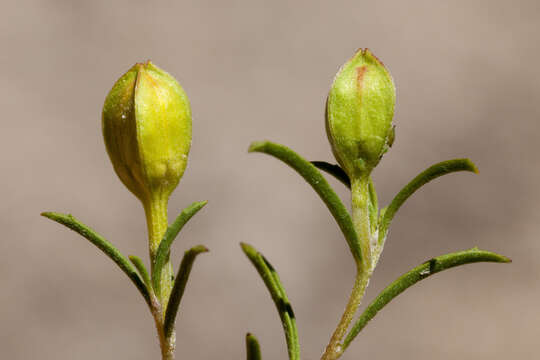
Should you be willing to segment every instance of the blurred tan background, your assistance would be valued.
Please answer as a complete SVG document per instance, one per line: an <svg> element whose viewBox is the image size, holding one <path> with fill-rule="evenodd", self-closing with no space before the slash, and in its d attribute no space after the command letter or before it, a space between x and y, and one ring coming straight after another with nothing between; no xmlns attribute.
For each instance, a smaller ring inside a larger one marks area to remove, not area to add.
<svg viewBox="0 0 540 360"><path fill-rule="evenodd" d="M432 163L455 157L470 157L480 167L480 175L455 174L433 182L409 200L396 217L383 256L368 292L368 301L397 276L433 256L476 246L512 257L511 265L475 264L442 273L411 288L383 310L350 347L343 359L537 359L540 324L540 170L538 160L540 80L539 1L245 1L16 1L4 1L0 17L1 70L0 195L0 352L3 359L159 359L153 321L134 286L103 254L78 235L39 216L45 209L72 213L112 241L122 252L147 258L146 229L141 205L119 182L106 155L101 134L100 115L104 98L116 79L135 62L150 59L176 77L187 91L193 109L193 145L187 170L169 205L171 218L192 201L208 199L210 204L187 225L172 252L177 265L186 247L203 243L212 250L195 264L178 320L178 359L241 359L245 357L244 335L248 330L258 335L265 359L285 359L286 353L280 322L261 280L239 249L240 240L253 244L271 260L283 279L297 316L304 360L318 359L344 307L353 279L353 263L338 228L317 195L289 168L268 156L246 153L250 141L267 139L286 144L309 159L332 160L323 125L324 101L336 69L360 47L369 47L389 68L397 84L396 143L373 174L383 205L411 178ZM343 186L331 181L348 204Z"/></svg>

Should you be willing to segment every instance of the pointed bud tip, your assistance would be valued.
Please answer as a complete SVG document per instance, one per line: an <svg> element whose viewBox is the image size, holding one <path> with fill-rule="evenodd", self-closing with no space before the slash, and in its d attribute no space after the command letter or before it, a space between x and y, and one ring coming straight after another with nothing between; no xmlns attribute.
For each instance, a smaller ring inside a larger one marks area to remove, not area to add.
<svg viewBox="0 0 540 360"><path fill-rule="evenodd" d="M347 61L345 65L355 60L362 59L375 63L381 66L387 71L386 67L382 61L368 48L360 48L358 49L357 49L353 56Z"/></svg>

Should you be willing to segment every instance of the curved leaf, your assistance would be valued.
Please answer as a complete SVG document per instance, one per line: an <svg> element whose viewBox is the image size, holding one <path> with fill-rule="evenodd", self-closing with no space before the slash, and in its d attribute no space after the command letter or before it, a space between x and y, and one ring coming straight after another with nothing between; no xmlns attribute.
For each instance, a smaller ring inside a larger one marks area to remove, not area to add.
<svg viewBox="0 0 540 360"><path fill-rule="evenodd" d="M300 349L296 324L295 316L291 305L277 273L270 263L265 259L263 255L250 245L245 243L240 243L243 251L257 270L269 291L278 311L285 334L289 357L290 360L300 360Z"/></svg>
<svg viewBox="0 0 540 360"><path fill-rule="evenodd" d="M157 250L152 270L152 283L156 294L160 294L161 288L161 275L163 267L169 258L170 248L173 242L183 227L195 214L207 204L207 201L202 201L200 202L195 202L184 209L171 225L167 229L161 242Z"/></svg>
<svg viewBox="0 0 540 360"><path fill-rule="evenodd" d="M265 153L274 157L284 162L291 167L305 179L317 193L326 205L335 219L345 237L353 256L359 265L362 261L362 255L357 234L354 228L351 217L349 213L339 198L335 193L326 180L313 164L303 158L292 150L285 146L266 141L262 142L253 142L250 146L248 151Z"/></svg>
<svg viewBox="0 0 540 360"><path fill-rule="evenodd" d="M345 339L343 345L343 349L347 348L351 342L358 334L377 313L393 299L405 290L421 280L425 279L434 274L461 265L478 262L488 262L507 263L512 261L508 258L492 252L480 250L477 247L464 251L452 253L436 257L407 272L389 285L374 299L361 315Z"/></svg>
<svg viewBox="0 0 540 360"><path fill-rule="evenodd" d="M389 225L395 214L403 204L414 192L427 183L441 176L451 173L461 171L469 171L474 173L478 173L476 166L468 159L455 159L438 163L431 166L418 175L403 188L394 198L385 210L380 222L379 231L379 245L384 241Z"/></svg>
<svg viewBox="0 0 540 360"><path fill-rule="evenodd" d="M109 242L100 235L87 226L82 223L72 216L64 214L51 212L44 212L41 215L61 224L78 233L88 240L102 251L119 266L122 271L129 277L143 296L148 305L152 308L148 290L143 281L131 263Z"/></svg>
<svg viewBox="0 0 540 360"><path fill-rule="evenodd" d="M130 258L129 259L133 264L136 268L138 270L139 274L147 287L150 292L152 288L152 286L148 272L143 262L138 256L132 255L128 257Z"/></svg>
<svg viewBox="0 0 540 360"><path fill-rule="evenodd" d="M339 165L326 162L322 161L311 161L312 164L319 169L331 175L344 184L347 188L351 189L351 182L348 176L345 172ZM377 196L371 176L369 182L369 197L370 201L369 205L370 219L370 223L373 227L372 232L376 229L377 224L378 210L378 201Z"/></svg>
<svg viewBox="0 0 540 360"><path fill-rule="evenodd" d="M205 246L199 245L186 251L180 265L168 303L166 310L164 322L164 332L167 339L169 337L174 329L175 320L178 310L186 285L194 262L197 256L202 253L209 251Z"/></svg>
<svg viewBox="0 0 540 360"><path fill-rule="evenodd" d="M261 356L260 347L256 337L250 333L246 333L246 346L247 360L261 360Z"/></svg>
<svg viewBox="0 0 540 360"><path fill-rule="evenodd" d="M326 162L322 161L311 161L312 164L319 169L331 175L341 182L350 189L351 187L351 182L348 176L345 172L339 165Z"/></svg>

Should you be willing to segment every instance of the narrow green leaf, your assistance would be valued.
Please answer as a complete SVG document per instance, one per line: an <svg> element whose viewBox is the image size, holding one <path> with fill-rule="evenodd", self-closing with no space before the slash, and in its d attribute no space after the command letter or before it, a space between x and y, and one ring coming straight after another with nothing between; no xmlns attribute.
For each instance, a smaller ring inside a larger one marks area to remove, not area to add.
<svg viewBox="0 0 540 360"><path fill-rule="evenodd" d="M168 228L157 250L152 273L152 283L156 294L160 294L161 288L160 280L163 267L169 258L170 248L173 242L183 227L195 214L207 204L207 201L203 201L199 202L195 202L185 208L175 220Z"/></svg>
<svg viewBox="0 0 540 360"><path fill-rule="evenodd" d="M152 292L152 286L148 272L143 262L138 256L133 255L129 256L129 258L130 262L131 261L138 271L148 290Z"/></svg>
<svg viewBox="0 0 540 360"><path fill-rule="evenodd" d="M142 295L149 306L151 307L149 292L143 281L131 263L109 242L100 235L70 215L51 212L44 212L41 215L63 225L76 232L88 240L102 251L119 266L122 271L130 278Z"/></svg>
<svg viewBox="0 0 540 360"><path fill-rule="evenodd" d="M321 161L312 161L311 163L316 167L321 170L331 175L341 182L350 189L351 188L351 184L350 180L348 176L345 172L339 165L335 164L331 164L327 162Z"/></svg>
<svg viewBox="0 0 540 360"><path fill-rule="evenodd" d="M411 270L400 277L384 289L371 303L361 315L345 339L343 345L343 349L347 348L351 342L375 315L394 298L416 283L436 273L461 265L478 262L488 262L507 263L512 261L508 258L492 252L480 250L477 247L464 251L447 254L432 259Z"/></svg>
<svg viewBox="0 0 540 360"><path fill-rule="evenodd" d="M256 337L250 333L246 333L246 346L247 360L261 360L261 356L260 347L258 341Z"/></svg>
<svg viewBox="0 0 540 360"><path fill-rule="evenodd" d="M451 173L461 171L468 171L478 173L476 166L468 159L454 159L434 164L418 175L403 188L394 198L385 210L380 222L379 231L379 245L384 241L389 225L395 214L403 204L414 192L427 183L441 176Z"/></svg>
<svg viewBox="0 0 540 360"><path fill-rule="evenodd" d="M371 232L376 231L378 224L379 211L378 204L378 199L377 194L372 180L370 176L368 185L369 197L369 202L368 207L370 222Z"/></svg>
<svg viewBox="0 0 540 360"><path fill-rule="evenodd" d="M264 282L275 304L281 320L284 331L290 360L300 360L300 349L295 316L291 305L277 273L270 263L265 259L263 255L250 245L245 243L241 243L242 249L256 269Z"/></svg>
<svg viewBox="0 0 540 360"><path fill-rule="evenodd" d="M210 251L205 246L199 245L186 251L180 265L168 303L165 315L164 324L164 331L167 338L169 337L174 329L176 317L183 294L194 262L197 256L202 253Z"/></svg>
<svg viewBox="0 0 540 360"><path fill-rule="evenodd" d="M350 248L352 254L358 264L362 263L362 257L360 245L357 234L354 228L351 217L349 213L339 198L335 193L324 177L315 166L287 147L267 141L262 142L253 142L250 146L248 151L265 153L274 157L284 162L291 167L305 179L317 193L324 202L337 222Z"/></svg>

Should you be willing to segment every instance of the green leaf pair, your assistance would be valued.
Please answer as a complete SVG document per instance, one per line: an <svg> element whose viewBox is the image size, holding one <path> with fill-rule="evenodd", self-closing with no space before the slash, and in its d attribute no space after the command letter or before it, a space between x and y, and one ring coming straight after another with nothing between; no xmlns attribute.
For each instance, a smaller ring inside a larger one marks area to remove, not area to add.
<svg viewBox="0 0 540 360"><path fill-rule="evenodd" d="M272 156L282 161L291 167L307 181L327 206L342 231L357 265L362 263L362 253L357 235L350 214L318 169L326 172L350 188L351 182L347 174L340 166L319 161L309 162L285 146L265 141L252 143L248 152L261 152ZM384 289L364 311L348 333L340 346L340 353L335 358L339 357L351 342L375 315L394 298L415 283L436 273L457 266L477 262L497 262L502 263L511 262L507 257L474 248L469 250L440 256L432 259L406 273ZM469 171L477 173L477 169L469 159L456 159L435 164L418 175L397 194L387 207L382 209L378 217L377 198L372 182L369 182L370 218L375 220L374 230L378 230L377 242L379 250L382 250L389 226L396 213L406 200L423 185L443 175L459 171ZM299 359L299 345L295 322L291 322L280 299L287 299L284 290L275 271L259 252L247 244L242 244L242 248L263 279L278 309L284 330L290 359ZM260 359L260 352L257 341L251 334L247 337L248 359ZM376 256L374 267L381 251ZM360 274L365 269L358 267ZM292 308L287 300L287 308Z"/></svg>
<svg viewBox="0 0 540 360"><path fill-rule="evenodd" d="M162 321L163 331L167 338L173 332L177 312L196 256L209 250L200 244L186 251L180 265L170 297L167 302L165 310L156 296L159 292L161 272L170 255L170 247L183 227L207 202L196 202L185 208L172 224L168 227L158 249L152 269L152 276L150 276L142 260L136 256L129 256L129 261L122 253L103 237L93 230L72 216L64 214L44 211L41 215L61 224L78 233L101 250L118 265L123 272L130 278L141 294L152 312L164 313Z"/></svg>

